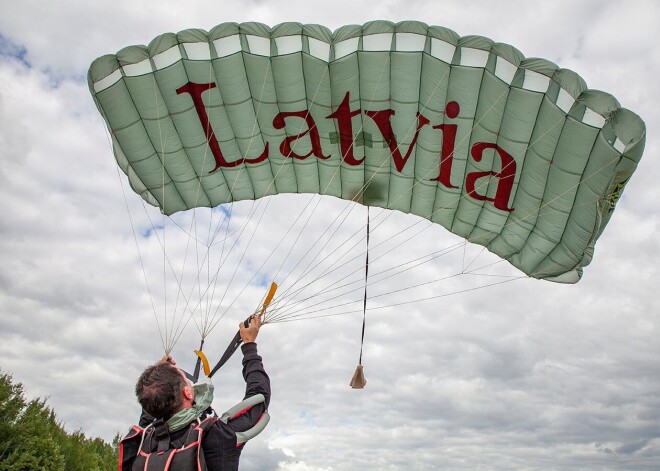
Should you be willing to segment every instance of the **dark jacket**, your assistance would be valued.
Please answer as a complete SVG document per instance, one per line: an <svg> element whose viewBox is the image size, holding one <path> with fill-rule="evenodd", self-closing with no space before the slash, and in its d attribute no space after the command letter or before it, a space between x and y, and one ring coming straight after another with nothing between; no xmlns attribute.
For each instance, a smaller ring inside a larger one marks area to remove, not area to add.
<svg viewBox="0 0 660 471"><path fill-rule="evenodd" d="M202 441L202 447L207 468L211 471L233 471L238 470L239 458L244 445L236 445L236 432L248 430L256 424L268 407L271 393L269 378L264 369L262 360L257 351L257 343L248 343L241 346L243 354L243 376L246 382L246 389L244 399L262 393L265 397L265 402L254 406L226 424L216 421L204 435ZM189 429L185 428L171 434L171 445L176 446L181 446ZM123 457L124 469L130 469L138 449L127 451L128 455ZM153 419L143 412L140 421L140 426L145 427L150 424Z"/></svg>

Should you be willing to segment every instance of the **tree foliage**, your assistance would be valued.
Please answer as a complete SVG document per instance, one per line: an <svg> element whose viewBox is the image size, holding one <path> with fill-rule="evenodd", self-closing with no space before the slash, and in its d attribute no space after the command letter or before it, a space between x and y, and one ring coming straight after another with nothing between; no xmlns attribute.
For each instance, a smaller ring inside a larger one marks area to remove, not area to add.
<svg viewBox="0 0 660 471"><path fill-rule="evenodd" d="M11 375L0 372L0 471L96 471L115 470L117 465L117 440L111 445L99 438L88 439L81 430L69 434L57 419L55 412L41 399L26 400L22 384L14 384Z"/></svg>

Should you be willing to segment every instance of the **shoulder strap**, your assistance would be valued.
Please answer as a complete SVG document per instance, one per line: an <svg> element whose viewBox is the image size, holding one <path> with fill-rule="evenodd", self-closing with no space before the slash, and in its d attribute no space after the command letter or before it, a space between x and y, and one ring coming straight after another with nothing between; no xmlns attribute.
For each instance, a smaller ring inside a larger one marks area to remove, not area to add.
<svg viewBox="0 0 660 471"><path fill-rule="evenodd" d="M265 429L269 422L270 416L266 410L260 417L255 425L251 428L245 431L240 432L236 432L237 442L237 446L241 445L245 443L249 440L255 437L259 434Z"/></svg>
<svg viewBox="0 0 660 471"><path fill-rule="evenodd" d="M145 430L135 425L133 425L125 437L119 442L118 451L118 471L130 471L133 463L139 451L140 444L140 440Z"/></svg>
<svg viewBox="0 0 660 471"><path fill-rule="evenodd" d="M245 412L255 405L265 402L265 398L263 394L256 394L258 395L251 396L245 399L232 407L226 411L220 416L219 420L226 424L229 421Z"/></svg>
<svg viewBox="0 0 660 471"><path fill-rule="evenodd" d="M195 430L199 430L204 433L206 433L213 424L214 423L218 420L215 416L208 416L200 422L195 426Z"/></svg>
<svg viewBox="0 0 660 471"><path fill-rule="evenodd" d="M158 444L157 452L161 453L167 451L170 447L170 433L166 423L162 419L158 419L152 423L153 433L153 438L155 438Z"/></svg>
<svg viewBox="0 0 660 471"><path fill-rule="evenodd" d="M263 394L256 394L258 395L251 396L240 402L223 413L218 420L226 424L233 419L241 415L256 405L265 402L265 398ZM236 432L237 442L237 446L241 445L253 438L263 431L269 422L270 417L267 411L264 411L254 426L248 430Z"/></svg>

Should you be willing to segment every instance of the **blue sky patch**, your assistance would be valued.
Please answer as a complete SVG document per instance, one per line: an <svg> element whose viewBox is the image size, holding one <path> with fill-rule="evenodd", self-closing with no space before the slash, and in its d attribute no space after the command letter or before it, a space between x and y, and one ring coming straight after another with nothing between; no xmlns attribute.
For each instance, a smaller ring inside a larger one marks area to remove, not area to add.
<svg viewBox="0 0 660 471"><path fill-rule="evenodd" d="M1 34L0 35L0 56L4 58L6 57L14 59L28 67L31 67L31 65L27 58L28 51L23 45L16 43L9 38Z"/></svg>
<svg viewBox="0 0 660 471"><path fill-rule="evenodd" d="M162 224L158 224L158 225L151 226L153 227L147 229L142 232L142 237L147 238L151 237L152 234L157 231L162 231L164 227Z"/></svg>
<svg viewBox="0 0 660 471"><path fill-rule="evenodd" d="M212 209L213 212L221 212L225 217L229 217L231 214L231 209L226 207L225 205L220 205L213 208Z"/></svg>

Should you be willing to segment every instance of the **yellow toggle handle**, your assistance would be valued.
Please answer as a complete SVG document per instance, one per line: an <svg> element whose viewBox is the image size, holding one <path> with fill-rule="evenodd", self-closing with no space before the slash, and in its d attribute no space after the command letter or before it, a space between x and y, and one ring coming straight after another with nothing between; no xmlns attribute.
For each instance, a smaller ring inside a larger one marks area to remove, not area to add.
<svg viewBox="0 0 660 471"><path fill-rule="evenodd" d="M204 374L208 377L210 373L210 369L208 361L205 355L202 351L198 350L194 350L194 352L200 359L202 363L203 367Z"/></svg>
<svg viewBox="0 0 660 471"><path fill-rule="evenodd" d="M278 285L274 282L272 282L268 293L264 301L263 305L259 314L260 317L264 317L263 316L265 312L272 300L278 287Z"/></svg>

